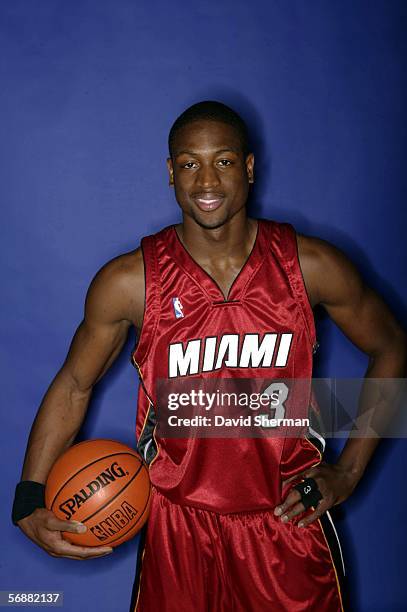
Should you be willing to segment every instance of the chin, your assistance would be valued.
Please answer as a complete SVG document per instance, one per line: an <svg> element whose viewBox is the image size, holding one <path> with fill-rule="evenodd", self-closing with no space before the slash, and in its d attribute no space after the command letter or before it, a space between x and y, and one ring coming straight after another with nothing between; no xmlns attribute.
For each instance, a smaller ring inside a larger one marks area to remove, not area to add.
<svg viewBox="0 0 407 612"><path fill-rule="evenodd" d="M216 229L224 225L228 220L228 216L217 216L209 214L207 215L198 215L193 213L192 216L195 222L200 226L205 229Z"/></svg>

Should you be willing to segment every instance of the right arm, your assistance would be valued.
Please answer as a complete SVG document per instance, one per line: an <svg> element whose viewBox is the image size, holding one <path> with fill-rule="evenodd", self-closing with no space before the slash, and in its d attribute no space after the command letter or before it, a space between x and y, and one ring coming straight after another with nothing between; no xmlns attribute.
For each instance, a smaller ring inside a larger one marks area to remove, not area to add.
<svg viewBox="0 0 407 612"><path fill-rule="evenodd" d="M75 334L65 361L46 393L36 416L30 435L21 479L44 483L54 462L73 442L84 420L93 388L113 363L125 343L130 325L141 328L144 305L144 272L141 250L114 259L98 272L91 284L85 301L85 315ZM109 547L82 547L71 544L62 538L60 530L79 532L84 529L76 521L61 521L50 511L38 508L27 517L19 521L18 525L26 535L52 555L79 558L99 556L112 551Z"/></svg>

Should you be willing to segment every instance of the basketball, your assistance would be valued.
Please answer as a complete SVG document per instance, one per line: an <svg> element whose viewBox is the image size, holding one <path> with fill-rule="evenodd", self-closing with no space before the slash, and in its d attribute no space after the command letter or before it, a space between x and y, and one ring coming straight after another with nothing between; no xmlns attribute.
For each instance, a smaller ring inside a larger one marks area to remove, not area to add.
<svg viewBox="0 0 407 612"><path fill-rule="evenodd" d="M87 531L81 535L63 531L64 538L74 544L85 546L97 546L106 545L115 547L135 536L145 523L148 517L151 492L151 488L147 466L138 453L133 449L116 441L104 439L96 439L79 443L69 448L54 464L49 474L46 485L45 498L46 507L61 519L78 521L86 525Z"/></svg>

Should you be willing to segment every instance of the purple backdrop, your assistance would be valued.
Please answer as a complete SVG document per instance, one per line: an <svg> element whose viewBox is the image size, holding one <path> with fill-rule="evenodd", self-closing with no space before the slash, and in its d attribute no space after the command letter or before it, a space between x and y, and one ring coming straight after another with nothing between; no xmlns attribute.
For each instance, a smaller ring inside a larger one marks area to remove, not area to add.
<svg viewBox="0 0 407 612"><path fill-rule="evenodd" d="M109 259L138 245L140 237L180 218L166 175L166 140L170 124L186 106L202 99L218 99L230 104L246 117L254 134L257 182L252 201L253 214L290 221L302 232L320 236L338 245L355 261L370 284L384 295L401 320L405 318L406 288L405 207L406 117L406 5L403 1L294 0L234 1L184 3L89 0L65 2L58 0L3 0L0 7L1 145L0 184L2 195L3 311L1 321L3 500L1 511L3 535L0 590L64 590L66 610L127 611L133 579L137 541L133 541L116 550L111 557L82 563L50 558L22 536L9 520L12 493L19 476L29 429L43 393L63 361L73 333L82 316L85 292L96 270ZM350 581L353 611L405 610L407 605L405 549L407 502L400 483L404 483L407 452L405 440L383 444L362 484L348 503L336 513ZM83 437L111 437L133 445L137 380L128 358L133 336L115 366L97 388ZM320 376L362 376L368 361L326 317L320 317L318 328L321 346L317 372Z"/></svg>

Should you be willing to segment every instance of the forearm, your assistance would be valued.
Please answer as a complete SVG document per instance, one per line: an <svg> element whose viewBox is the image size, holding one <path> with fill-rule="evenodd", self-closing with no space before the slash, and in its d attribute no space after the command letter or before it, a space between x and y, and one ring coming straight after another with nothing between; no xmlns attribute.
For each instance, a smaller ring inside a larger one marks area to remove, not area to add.
<svg viewBox="0 0 407 612"><path fill-rule="evenodd" d="M402 379L406 376L407 353L404 335L401 339L394 343L390 351L384 351L370 360L365 376L365 380L360 395L358 417L355 428L352 432L338 460L338 465L346 469L354 478L356 483L360 480L386 428L391 420L397 414L397 403L399 399L402 385Z"/></svg>
<svg viewBox="0 0 407 612"><path fill-rule="evenodd" d="M52 383L44 397L32 427L28 443L22 474L22 480L31 480L44 483L53 464L63 451L71 445L77 434L84 419L91 395L92 389L80 390L74 380L62 369Z"/></svg>

